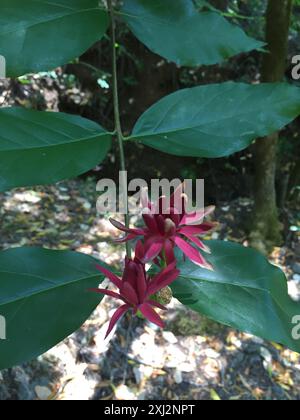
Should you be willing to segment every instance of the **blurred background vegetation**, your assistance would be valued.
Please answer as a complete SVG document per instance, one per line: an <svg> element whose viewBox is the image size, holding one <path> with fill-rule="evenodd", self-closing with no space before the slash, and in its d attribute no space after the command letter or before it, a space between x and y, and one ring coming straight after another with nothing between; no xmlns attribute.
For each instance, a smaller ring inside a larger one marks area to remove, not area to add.
<svg viewBox="0 0 300 420"><path fill-rule="evenodd" d="M168 63L148 50L121 24L118 28L118 59L122 116L122 122L125 133L129 133L137 118L150 106L165 95L182 88L231 80L238 82L254 83L260 80L262 54L256 51L235 57L221 65L195 68L179 68L174 64ZM16 99L22 105L41 110L54 108L64 112L75 113L92 119L111 129L113 128L113 110L111 84L111 63L108 37L104 42L96 44L78 60L57 71L22 78L13 82L11 88ZM141 177L147 180L156 177L206 178L206 197L208 202L220 202L251 194L253 183L253 152L251 148L228 158L211 160L168 156L141 146L126 144L128 164L129 177ZM278 153L279 163L277 177L278 203L283 210L287 201L294 202L299 198L300 172L300 162L299 121L296 121L281 133L280 146ZM248 34L259 39L264 39L266 1L262 0L245 1L241 0L213 0L209 2L197 0L198 9L218 9L233 22L243 27ZM287 60L285 78L291 82L291 58L300 52L299 34L300 16L300 2L296 1L293 11L289 37L289 48ZM118 157L114 148L105 164L91 174L99 178L105 176L116 178L118 174ZM43 88L47 89L49 99L43 95Z"/></svg>
<svg viewBox="0 0 300 420"><path fill-rule="evenodd" d="M112 306L106 302L83 328L51 353L27 365L0 373L0 399L70 399L155 398L176 399L180 398L243 399L300 399L300 360L298 355L281 347L234 331L184 310L179 313L175 302L166 333L158 336L140 321L136 319L137 331L130 334L131 357L127 358L128 320L124 320L112 345L103 344L103 336ZM109 239L118 233L110 227L106 217L96 217L95 203L98 195L95 190L96 181L101 178L118 179L119 165L117 147L115 143L108 157L99 167L75 180L48 187L38 187L29 191L22 189L0 195L1 234L0 243L3 248L28 244L64 249L70 248L91 254L112 264L118 264L123 250L115 247ZM216 218L221 222L214 238L235 240L248 246L252 224L255 169L255 146L227 158L217 159L182 158L167 155L141 145L126 144L127 165L130 178L142 178L148 181L154 178L205 178L207 204L217 204ZM119 24L117 33L121 115L124 132L128 134L141 113L165 95L182 88L228 81L258 83L261 79L263 54L257 51L237 56L220 65L192 68L180 68L152 53L137 40L123 24ZM112 130L114 128L110 47L108 34L105 39L95 45L76 61L50 72L24 76L16 80L0 80L0 106L15 105L41 110L53 110L76 114L89 118ZM300 299L300 199L300 118L280 132L276 181L277 199L283 240L272 250L270 257L273 262L282 266L289 280L290 291L295 299ZM200 10L216 10L255 38L265 40L267 0L195 0ZM289 33L284 79L297 85L291 76L291 58L300 53L300 0L295 0Z"/></svg>

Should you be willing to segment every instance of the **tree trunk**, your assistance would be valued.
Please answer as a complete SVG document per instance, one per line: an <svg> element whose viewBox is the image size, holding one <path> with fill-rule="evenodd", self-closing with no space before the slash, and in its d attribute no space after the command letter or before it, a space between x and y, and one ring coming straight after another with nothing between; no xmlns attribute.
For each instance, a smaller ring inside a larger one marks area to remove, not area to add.
<svg viewBox="0 0 300 420"><path fill-rule="evenodd" d="M299 158L296 162L294 167L291 172L290 179L289 190L294 192L292 193L291 199L298 203L300 202L300 192L298 188L300 185L300 160Z"/></svg>
<svg viewBox="0 0 300 420"><path fill-rule="evenodd" d="M279 134L275 133L265 138L257 141L254 148L255 170L255 205L253 229L251 235L251 244L266 254L275 244L281 243L281 225L279 221L276 197L275 181L278 139ZM282 80L285 72L286 64L289 30L292 6L292 0L269 0L266 15L266 39L270 53L264 54L262 69L262 82L276 82Z"/></svg>

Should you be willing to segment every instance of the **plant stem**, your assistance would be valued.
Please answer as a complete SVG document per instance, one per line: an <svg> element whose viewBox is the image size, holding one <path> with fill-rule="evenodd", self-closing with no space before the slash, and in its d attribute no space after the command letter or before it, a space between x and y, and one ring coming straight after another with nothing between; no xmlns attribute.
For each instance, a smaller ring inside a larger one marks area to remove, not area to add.
<svg viewBox="0 0 300 420"><path fill-rule="evenodd" d="M167 268L168 264L167 263L166 251L164 249L162 252L162 259L161 268L163 269Z"/></svg>
<svg viewBox="0 0 300 420"><path fill-rule="evenodd" d="M126 168L126 164L124 148L124 137L122 131L120 116L119 98L118 89L117 65L116 40L116 26L115 15L112 0L107 0L108 7L111 20L111 36L112 58L112 66L113 88L114 111L115 121L115 130L119 148L120 160L120 166L122 173L122 185L120 186L124 195L125 221L126 228L129 228L130 223L128 211L128 201L127 196L125 196L127 189L127 182L125 174ZM128 242L126 242L126 252L128 257L132 256L130 246Z"/></svg>

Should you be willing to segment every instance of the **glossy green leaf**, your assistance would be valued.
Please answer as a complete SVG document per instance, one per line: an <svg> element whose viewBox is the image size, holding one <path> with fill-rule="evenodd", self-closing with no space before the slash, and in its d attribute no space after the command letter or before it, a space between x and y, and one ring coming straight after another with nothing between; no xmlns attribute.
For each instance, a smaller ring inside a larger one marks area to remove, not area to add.
<svg viewBox="0 0 300 420"><path fill-rule="evenodd" d="M238 27L231 24L218 13L210 12L198 13L192 0L125 0L121 12L125 20L136 37L154 52L182 66L194 66L215 64L239 53L246 52L262 47L262 43L249 37Z"/></svg>
<svg viewBox="0 0 300 420"><path fill-rule="evenodd" d="M213 158L226 156L248 147L254 139L265 136L282 128L300 114L300 89L285 83L251 85L228 82L223 84L206 85L194 88L181 90L162 99L143 114L135 126L130 140L137 140L148 146L166 153L182 156L191 156Z"/></svg>
<svg viewBox="0 0 300 420"><path fill-rule="evenodd" d="M108 27L108 19L106 11L99 9L99 0L25 0L1 0L0 5L0 54L5 57L7 65L7 75L13 77L19 76L26 73L50 70L58 66L62 65L84 53L92 44L101 39Z"/></svg>
<svg viewBox="0 0 300 420"><path fill-rule="evenodd" d="M185 305L202 314L216 321L248 333L282 344L295 351L300 352L300 339L294 338L292 333L296 326L293 322L295 316L300 315L300 302L294 302L287 294L287 283L284 273L278 268L272 265L260 254L253 250L234 243L219 241L210 241L206 244L211 248L212 253L208 259L214 267L214 272L203 269L188 261L180 263L178 268L182 271L180 277L174 284L173 289L174 295Z"/></svg>
<svg viewBox="0 0 300 420"><path fill-rule="evenodd" d="M88 291L89 288L98 287L103 277L95 268L96 260L86 255L67 251L57 251L33 248L18 248L5 251L0 253L0 315L6 319L6 340L0 340L0 369L7 368L30 360L47 351L79 328L90 315L101 300L101 296ZM0 326L3 330L3 321Z"/></svg>
<svg viewBox="0 0 300 420"><path fill-rule="evenodd" d="M84 173L94 167L105 158L111 144L111 136L104 129L94 122L75 116L61 113L33 111L20 108L1 108L0 113L0 192L15 187L52 183Z"/></svg>

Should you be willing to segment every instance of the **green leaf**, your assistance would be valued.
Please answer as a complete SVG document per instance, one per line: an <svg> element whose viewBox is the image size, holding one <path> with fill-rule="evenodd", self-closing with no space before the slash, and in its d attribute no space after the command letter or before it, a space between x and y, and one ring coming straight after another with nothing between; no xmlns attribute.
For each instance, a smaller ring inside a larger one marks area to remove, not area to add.
<svg viewBox="0 0 300 420"><path fill-rule="evenodd" d="M207 85L178 91L162 99L143 114L135 126L130 140L137 140L148 146L166 153L182 156L191 156L213 158L227 156L248 147L254 139L268 135L284 127L300 114L300 89L285 83L251 85L228 82L223 84Z"/></svg>
<svg viewBox="0 0 300 420"><path fill-rule="evenodd" d="M108 19L106 11L99 9L99 0L26 0L26 4L21 0L1 0L0 5L0 54L5 57L7 65L7 76L16 77L26 73L50 70L64 64L85 52L92 44L101 39L108 27Z"/></svg>
<svg viewBox="0 0 300 420"><path fill-rule="evenodd" d="M214 267L214 271L205 270L188 261L179 263L180 277L173 285L174 296L190 308L216 321L245 332L282 344L295 351L300 352L300 340L293 339L292 334L294 326L293 319L296 315L300 315L300 303L294 302L287 294L287 283L284 273L278 268L272 265L260 254L253 250L234 243L219 241L208 241L207 245L211 248L212 254L207 258Z"/></svg>
<svg viewBox="0 0 300 420"><path fill-rule="evenodd" d="M52 183L84 173L94 167L105 158L111 144L111 135L96 123L80 117L60 113L35 111L18 108L1 108L0 113L0 192L15 187Z"/></svg>
<svg viewBox="0 0 300 420"><path fill-rule="evenodd" d="M247 52L262 47L262 43L249 37L238 27L231 24L218 13L210 12L198 13L192 0L125 0L121 12L125 20L136 37L152 51L181 66L192 66L216 64L242 52Z"/></svg>
<svg viewBox="0 0 300 420"><path fill-rule="evenodd" d="M86 255L67 251L57 251L34 248L18 248L8 250L0 253L0 315L6 319L6 340L0 340L0 370L28 361L47 351L79 328L101 301L101 296L87 290L98 286L104 277L95 268L96 260Z"/></svg>

